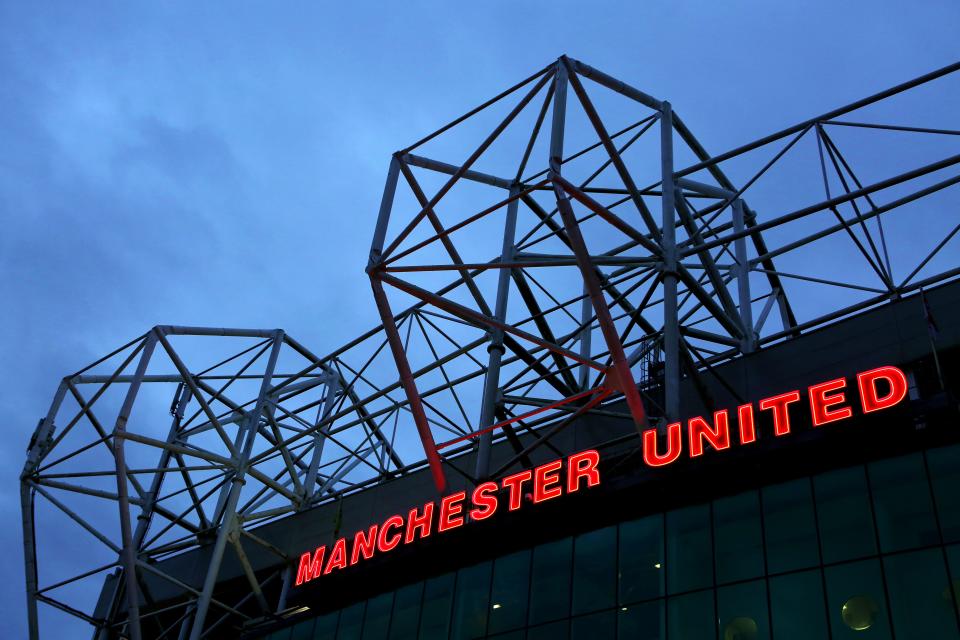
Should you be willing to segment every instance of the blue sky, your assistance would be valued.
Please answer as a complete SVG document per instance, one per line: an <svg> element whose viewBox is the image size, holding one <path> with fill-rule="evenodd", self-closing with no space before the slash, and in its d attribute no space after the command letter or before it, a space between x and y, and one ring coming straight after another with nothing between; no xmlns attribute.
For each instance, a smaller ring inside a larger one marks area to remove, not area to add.
<svg viewBox="0 0 960 640"><path fill-rule="evenodd" d="M0 636L21 637L25 632L17 479L27 441L61 377L156 324L282 327L321 354L377 323L364 269L389 155L566 52L673 104L709 150L721 151L958 59L959 4L952 0L848 2L718 2L244 3L37 3L0 0L0 311L5 431L0 448L0 547ZM43 627L61 638L88 638L87 628L45 608Z"/></svg>

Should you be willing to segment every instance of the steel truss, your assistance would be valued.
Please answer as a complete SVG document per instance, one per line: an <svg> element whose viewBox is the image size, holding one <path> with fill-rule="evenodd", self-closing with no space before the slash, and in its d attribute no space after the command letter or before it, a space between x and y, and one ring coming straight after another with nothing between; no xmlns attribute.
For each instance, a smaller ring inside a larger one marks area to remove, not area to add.
<svg viewBox="0 0 960 640"><path fill-rule="evenodd" d="M63 381L32 439L21 480L28 614L31 638L39 638L38 602L53 606L93 625L96 637L206 638L285 612L292 557L257 534L257 526L428 466L441 493L451 472L475 482L527 465L541 449L561 454L553 437L585 413L620 416L642 431L681 417L680 384L686 379L711 407L705 376L717 377L714 366L960 274L955 257L945 249L960 229L956 223L957 129L874 122L869 117L895 98L921 92L960 69L957 63L713 157L669 105L574 59L562 58L392 157L367 269L382 325L321 358L282 331L158 326ZM162 561L203 546L212 552L199 580L192 582L166 572ZM216 590L228 548L241 566L250 591L237 601L225 601ZM873 177L878 168L853 157L860 148L907 164ZM53 559L73 544L83 544L82 573ZM894 215L908 210L912 249L906 257ZM841 132L899 137L890 144L843 140ZM181 596L156 599L146 577L173 585ZM811 168L818 190L789 188L804 167ZM277 560L267 568L247 559L251 548L267 549ZM490 446L507 440L513 456L493 465ZM97 607L91 600L110 571L117 578ZM900 152L920 137L932 160ZM916 221L930 208L939 226L925 227ZM466 149L458 136L466 132L481 142ZM459 164L436 159L459 152ZM600 112L624 118L618 126Z"/></svg>

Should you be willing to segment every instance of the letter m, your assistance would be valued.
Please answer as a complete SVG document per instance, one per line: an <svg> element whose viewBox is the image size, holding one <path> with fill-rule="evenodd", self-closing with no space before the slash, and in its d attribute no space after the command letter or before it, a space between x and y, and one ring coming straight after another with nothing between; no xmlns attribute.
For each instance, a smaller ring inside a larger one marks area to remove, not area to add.
<svg viewBox="0 0 960 640"><path fill-rule="evenodd" d="M325 545L317 548L313 554L307 552L301 555L298 568L295 584L297 586L320 576L322 571L323 560L325 553Z"/></svg>

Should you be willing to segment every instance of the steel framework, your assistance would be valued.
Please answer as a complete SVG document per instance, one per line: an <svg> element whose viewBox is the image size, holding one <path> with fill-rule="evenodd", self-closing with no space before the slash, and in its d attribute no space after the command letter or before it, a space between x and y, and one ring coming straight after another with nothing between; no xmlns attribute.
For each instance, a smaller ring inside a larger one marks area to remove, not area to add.
<svg viewBox="0 0 960 640"><path fill-rule="evenodd" d="M712 157L670 105L578 61L565 56L392 157L367 269L382 324L321 358L282 331L158 326L61 382L51 406L34 433L20 480L30 638L39 638L38 602L93 624L95 637L203 638L228 633L250 620L284 613L292 558L257 534L257 526L428 466L440 493L451 472L475 482L527 465L538 448L558 452L553 437L586 413L619 416L644 431L681 417L680 385L692 384L707 407L713 404L703 380L717 365L960 274L955 252L944 250L957 234L957 123L889 124L887 117L922 117L960 62ZM225 601L216 588L228 548L242 567L250 590L239 600ZM211 558L193 583L164 571L163 560L204 546ZM147 577L173 585L183 596L158 602ZM261 547L277 556L272 567L253 566L246 550ZM502 439L513 449L509 461L492 465L491 446ZM91 599L111 571L117 579L96 605Z"/></svg>

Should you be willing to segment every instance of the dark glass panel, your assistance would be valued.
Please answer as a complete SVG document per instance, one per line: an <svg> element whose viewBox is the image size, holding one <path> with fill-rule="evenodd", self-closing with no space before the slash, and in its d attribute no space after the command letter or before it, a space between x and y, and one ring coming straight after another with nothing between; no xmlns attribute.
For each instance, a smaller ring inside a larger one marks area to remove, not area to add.
<svg viewBox="0 0 960 640"><path fill-rule="evenodd" d="M717 583L721 583L745 580L763 575L764 569L760 516L759 495L755 490L714 501L714 527Z"/></svg>
<svg viewBox="0 0 960 640"><path fill-rule="evenodd" d="M818 517L824 563L830 563L859 558L876 554L876 542L865 468L858 466L822 474L814 478Z"/></svg>
<svg viewBox="0 0 960 640"><path fill-rule="evenodd" d="M890 638L888 617L886 607L883 583L878 560L872 559L825 568L828 602L828 617L834 640L857 639L881 640Z"/></svg>
<svg viewBox="0 0 960 640"><path fill-rule="evenodd" d="M396 591L391 619L389 638L393 640L405 640L416 637L419 622L423 582L405 586Z"/></svg>
<svg viewBox="0 0 960 640"><path fill-rule="evenodd" d="M771 612L773 635L777 640L809 640L813 638L828 638L827 618L820 570L814 570L774 577L770 579Z"/></svg>
<svg viewBox="0 0 960 640"><path fill-rule="evenodd" d="M769 640L770 635L765 582L758 580L750 582L727 586L718 589L718 616L720 636L723 640Z"/></svg>
<svg viewBox="0 0 960 640"><path fill-rule="evenodd" d="M534 547L530 600L529 623L535 624L568 616L570 607L570 592L572 545L572 538L567 538Z"/></svg>
<svg viewBox="0 0 960 640"><path fill-rule="evenodd" d="M953 607L960 608L960 545L952 545L947 548L948 563L949 573L952 585L952 589L948 588L941 593L943 600L949 603L953 599Z"/></svg>
<svg viewBox="0 0 960 640"><path fill-rule="evenodd" d="M960 541L960 445L935 449L927 452L928 467L933 485L937 509L945 543Z"/></svg>
<svg viewBox="0 0 960 640"><path fill-rule="evenodd" d="M292 629L288 627L286 628L275 631L268 636L267 636L266 640L289 640L291 635Z"/></svg>
<svg viewBox="0 0 960 640"><path fill-rule="evenodd" d="M567 640L569 637L569 620L563 620L556 622L529 628L527 632L527 640Z"/></svg>
<svg viewBox="0 0 960 640"><path fill-rule="evenodd" d="M869 464L868 472L873 494L876 517L882 551L887 552L935 544L939 543L933 512L930 491L920 453Z"/></svg>
<svg viewBox="0 0 960 640"><path fill-rule="evenodd" d="M525 640L525 630L517 630L488 636L491 640Z"/></svg>
<svg viewBox="0 0 960 640"><path fill-rule="evenodd" d="M697 505L669 512L666 517L667 531L666 552L667 586L671 594L711 586L713 581L712 564L712 550L710 524L709 505Z"/></svg>
<svg viewBox="0 0 960 640"><path fill-rule="evenodd" d="M602 638L613 640L616 636L616 611L611 610L598 613L572 618L570 629L570 640L598 640Z"/></svg>
<svg viewBox="0 0 960 640"><path fill-rule="evenodd" d="M768 569L769 573L775 573L810 567L819 564L814 511L809 479L803 479L764 488L762 494Z"/></svg>
<svg viewBox="0 0 960 640"><path fill-rule="evenodd" d="M698 592L668 599L668 632L670 640L701 640L716 638L716 620L714 612L713 594L712 589Z"/></svg>
<svg viewBox="0 0 960 640"><path fill-rule="evenodd" d="M313 632L315 623L315 619L311 619L299 623L293 627L292 632L290 636L290 640L312 640L314 636Z"/></svg>
<svg viewBox="0 0 960 640"><path fill-rule="evenodd" d="M663 514L657 514L633 521L622 523L619 528L619 603L625 604L664 596L664 575Z"/></svg>
<svg viewBox="0 0 960 640"><path fill-rule="evenodd" d="M335 640L339 617L339 611L334 611L329 613L321 615L316 618L316 622L312 638L315 640Z"/></svg>
<svg viewBox="0 0 960 640"><path fill-rule="evenodd" d="M356 640L361 637L361 633L365 606L366 602L360 602L343 609L341 612L337 635L337 640Z"/></svg>
<svg viewBox="0 0 960 640"><path fill-rule="evenodd" d="M617 534L616 526L611 526L575 537L574 545L573 600L573 615L614 607L616 592Z"/></svg>
<svg viewBox="0 0 960 640"><path fill-rule="evenodd" d="M526 621L531 551L526 550L498 558L494 561L491 603L488 625L488 633L496 633L525 626Z"/></svg>
<svg viewBox="0 0 960 640"><path fill-rule="evenodd" d="M955 640L959 637L956 618L951 606L950 591L942 550L938 548L911 553L891 555L883 558L896 640Z"/></svg>
<svg viewBox="0 0 960 640"><path fill-rule="evenodd" d="M451 573L436 577L426 581L424 588L422 610L420 618L420 629L419 636L420 640L448 640L450 613L453 595L454 583L454 574Z"/></svg>
<svg viewBox="0 0 960 640"><path fill-rule="evenodd" d="M665 640L664 600L660 599L635 605L630 605L619 609L617 617L618 621L618 632L617 639L622 640Z"/></svg>
<svg viewBox="0 0 960 640"><path fill-rule="evenodd" d="M388 633L390 622L390 615L393 602L393 592L388 592L377 596L368 600L364 620L362 640L387 640Z"/></svg>
<svg viewBox="0 0 960 640"><path fill-rule="evenodd" d="M462 569L457 576L452 623L451 640L468 640L483 636L485 632L489 602L491 571L491 562L486 562Z"/></svg>

